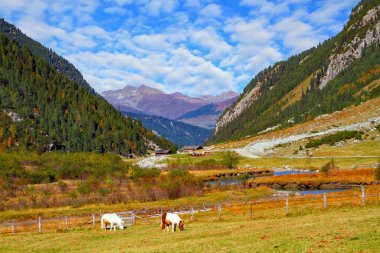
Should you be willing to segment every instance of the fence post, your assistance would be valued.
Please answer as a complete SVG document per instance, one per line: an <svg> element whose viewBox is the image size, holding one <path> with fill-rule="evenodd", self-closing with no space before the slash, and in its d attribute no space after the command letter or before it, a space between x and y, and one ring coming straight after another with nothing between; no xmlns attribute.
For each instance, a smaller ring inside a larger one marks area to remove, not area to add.
<svg viewBox="0 0 380 253"><path fill-rule="evenodd" d="M365 190L364 186L361 186L361 192L362 206L366 205L365 204Z"/></svg>
<svg viewBox="0 0 380 253"><path fill-rule="evenodd" d="M70 229L69 228L68 224L68 220L67 216L65 216L65 220L66 230Z"/></svg>
<svg viewBox="0 0 380 253"><path fill-rule="evenodd" d="M285 202L286 205L285 210L288 215L289 209L289 199L288 201L289 194L286 194L286 204Z"/></svg>
<svg viewBox="0 0 380 253"><path fill-rule="evenodd" d="M92 214L92 222L95 227L95 214Z"/></svg>
<svg viewBox="0 0 380 253"><path fill-rule="evenodd" d="M252 201L249 202L250 208L250 217L252 220L253 215L252 202Z"/></svg>
<svg viewBox="0 0 380 253"><path fill-rule="evenodd" d="M132 216L132 225L135 225L135 214L133 211Z"/></svg>
<svg viewBox="0 0 380 253"><path fill-rule="evenodd" d="M12 219L11 228L12 234L13 236L15 232L14 229L14 222Z"/></svg>
<svg viewBox="0 0 380 253"><path fill-rule="evenodd" d="M190 213L191 217L190 218L192 221L194 218L194 210L192 206L191 205Z"/></svg>
<svg viewBox="0 0 380 253"><path fill-rule="evenodd" d="M323 198L324 208L327 208L327 198L326 193L323 193Z"/></svg>
<svg viewBox="0 0 380 253"><path fill-rule="evenodd" d="M221 203L218 203L218 215L219 219L221 219L222 211L222 207Z"/></svg>
<svg viewBox="0 0 380 253"><path fill-rule="evenodd" d="M42 220L40 216L38 219L38 232L41 233L42 233Z"/></svg>

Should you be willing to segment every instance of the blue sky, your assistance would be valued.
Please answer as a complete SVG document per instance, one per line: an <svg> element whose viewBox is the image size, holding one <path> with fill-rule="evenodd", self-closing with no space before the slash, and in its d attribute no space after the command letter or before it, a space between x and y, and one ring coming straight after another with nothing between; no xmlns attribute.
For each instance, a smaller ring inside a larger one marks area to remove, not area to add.
<svg viewBox="0 0 380 253"><path fill-rule="evenodd" d="M122 88L127 85L137 86L144 84L169 92L180 92L193 96L209 94L215 95L228 90L241 91L252 78L262 69L276 62L314 46L339 32L348 18L351 10L359 1L355 0L272 0L106 0L102 1L78 0L74 1L56 0L0 0L0 16L19 27L22 31L68 59L81 71L85 78L97 92Z"/></svg>

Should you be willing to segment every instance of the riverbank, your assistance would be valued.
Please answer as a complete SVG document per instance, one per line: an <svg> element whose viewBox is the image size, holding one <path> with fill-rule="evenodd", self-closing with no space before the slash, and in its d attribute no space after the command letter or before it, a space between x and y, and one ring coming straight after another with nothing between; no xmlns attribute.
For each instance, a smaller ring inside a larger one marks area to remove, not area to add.
<svg viewBox="0 0 380 253"><path fill-rule="evenodd" d="M334 170L327 173L291 174L279 176L258 178L248 180L248 186L254 188L254 187L263 186L269 187L273 189L287 189L291 190L314 189L348 188L353 186L362 185L375 185L380 184L380 181L375 179L374 173L375 169L360 169L350 170Z"/></svg>

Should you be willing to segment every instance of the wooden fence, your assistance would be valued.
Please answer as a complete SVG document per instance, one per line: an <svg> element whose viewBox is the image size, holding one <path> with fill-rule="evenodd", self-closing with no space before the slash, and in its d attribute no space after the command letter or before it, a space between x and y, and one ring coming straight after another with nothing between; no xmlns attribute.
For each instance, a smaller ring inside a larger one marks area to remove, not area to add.
<svg viewBox="0 0 380 253"><path fill-rule="evenodd" d="M254 215L254 210L270 209L283 207L285 215L291 212L291 208L305 204L309 204L314 207L317 205L323 208L327 208L331 205L336 204L348 204L365 206L368 202L379 202L380 198L379 187L377 191L372 191L368 195L364 186L360 186L360 191L353 191L341 192L340 194L326 193L315 195L311 195L295 196L287 194L254 201L207 203L196 205L166 209L161 208L132 211L116 212L122 219L127 227L135 225L137 220L142 223L145 222L159 223L160 216L164 211L173 212L189 216L190 220L194 220L197 213L206 212L217 212L217 218L222 220L224 208L244 207L249 209L248 214L251 219ZM100 220L102 213L100 209L99 214L92 213L88 215L76 216L66 216L55 218L46 218L38 217L37 219L25 221L10 221L0 223L0 234L13 234L23 232L29 232L42 233L45 231L64 231L84 227L96 227Z"/></svg>

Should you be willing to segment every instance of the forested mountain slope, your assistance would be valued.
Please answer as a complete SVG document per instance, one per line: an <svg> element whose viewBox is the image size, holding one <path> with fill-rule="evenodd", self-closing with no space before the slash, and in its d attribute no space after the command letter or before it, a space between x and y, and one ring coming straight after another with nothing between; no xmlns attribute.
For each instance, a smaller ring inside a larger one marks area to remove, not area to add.
<svg viewBox="0 0 380 253"><path fill-rule="evenodd" d="M62 73L68 77L69 79L74 81L81 85L86 87L89 91L94 93L94 91L88 83L84 79L82 75L75 67L75 66L68 61L64 58L60 56L50 49L47 48L40 43L34 40L22 33L22 31L17 28L13 25L7 22L3 19L0 19L0 32L10 39L15 41L21 46L25 46L30 50L32 54L41 58L51 66L55 68L58 72Z"/></svg>
<svg viewBox="0 0 380 253"><path fill-rule="evenodd" d="M19 147L40 152L46 151L49 144L54 144L68 151L82 151L113 152L121 154L130 153L142 154L146 153L149 143L161 144L161 147L175 148L172 144L143 127L140 121L125 117L100 96L89 91L88 87L68 79L66 75L59 72L48 64L42 59L32 54L27 47L21 47L15 42L0 34L0 148L6 148Z"/></svg>
<svg viewBox="0 0 380 253"><path fill-rule="evenodd" d="M380 95L380 87L379 83L380 75L380 4L378 0L362 0L353 10L349 20L342 32L314 48L294 56L285 61L279 62L261 72L248 84L243 93L235 103L225 111L218 121L216 131L209 141L211 143L240 139L275 126L283 128L299 123L308 121L320 115L340 110L351 105L360 103Z"/></svg>
<svg viewBox="0 0 380 253"><path fill-rule="evenodd" d="M139 119L145 127L156 132L161 136L163 136L175 144L179 147L190 145L199 145L203 144L212 132L212 130L199 127L188 124L174 120L171 120L160 116L148 115L140 113L126 112L122 113L129 116L133 119Z"/></svg>

